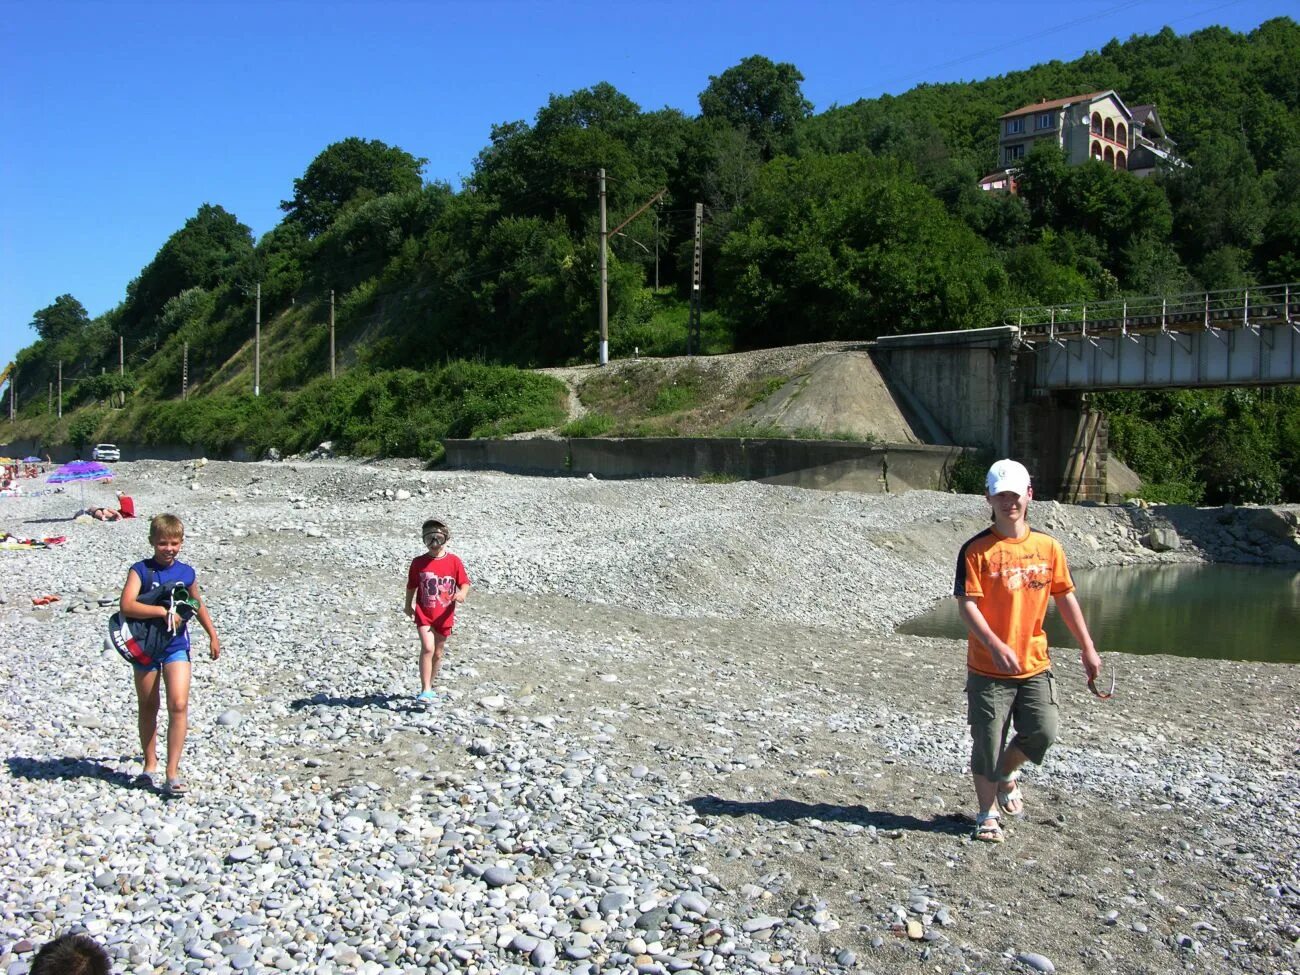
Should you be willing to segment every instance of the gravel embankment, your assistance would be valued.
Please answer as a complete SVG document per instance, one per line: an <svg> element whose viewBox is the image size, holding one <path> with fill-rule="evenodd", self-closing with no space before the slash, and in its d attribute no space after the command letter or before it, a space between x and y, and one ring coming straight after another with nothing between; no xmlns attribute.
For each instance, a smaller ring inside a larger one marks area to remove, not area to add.
<svg viewBox="0 0 1300 975"><path fill-rule="evenodd" d="M198 631L185 770L193 793L173 802L133 783L139 767L128 666L103 646L104 597L116 597L128 564L148 553L144 523L73 524L77 493L0 501L0 527L20 535L68 535L61 549L2 552L5 773L0 773L0 971L23 975L38 945L62 930L87 930L110 948L117 971L510 972L1284 972L1300 968L1300 667L1149 656L1122 657L1119 695L1104 704L1086 695L1073 654L1057 654L1064 701L1060 746L1025 779L1029 814L1001 847L970 843L962 643L893 635L892 628L948 592L956 550L987 518L981 499L924 492L878 498L744 484L527 478L336 462L190 465L122 463L118 480L144 514L175 510L189 528L183 558L196 565L226 649L214 664ZM405 565L417 551L420 521L445 515L476 585L451 642L439 706L415 708L415 636L400 611ZM1030 519L1059 533L1075 566L1197 558L1222 543L1244 558L1277 553L1243 518L1183 512L1181 547L1158 556L1141 545L1151 512L1038 504ZM61 594L53 609L31 609L31 595Z"/></svg>

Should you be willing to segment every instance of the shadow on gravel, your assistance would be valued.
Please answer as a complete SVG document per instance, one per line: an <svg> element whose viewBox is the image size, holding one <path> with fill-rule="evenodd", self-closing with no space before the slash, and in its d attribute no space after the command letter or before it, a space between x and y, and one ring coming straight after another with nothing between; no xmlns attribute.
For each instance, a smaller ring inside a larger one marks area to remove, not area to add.
<svg viewBox="0 0 1300 975"><path fill-rule="evenodd" d="M21 523L25 524L46 524L67 523L75 521L75 515L64 517L26 519Z"/></svg>
<svg viewBox="0 0 1300 975"><path fill-rule="evenodd" d="M412 710L414 706L412 698L406 695L376 693L365 695L333 696L325 694L317 694L310 697L302 698L293 701L290 706L294 711L312 707L379 708L396 711L405 711Z"/></svg>
<svg viewBox="0 0 1300 975"><path fill-rule="evenodd" d="M903 830L964 836L970 829L969 822L958 815L945 814L926 821L913 816L882 811L874 811L862 806L842 806L825 803L811 804L795 800L785 799L746 802L725 800L715 796L700 796L687 801L698 815L739 817L753 815L780 822L794 822L802 820L815 820L859 825L884 831Z"/></svg>
<svg viewBox="0 0 1300 975"><path fill-rule="evenodd" d="M12 777L33 780L44 780L59 779L68 780L84 778L99 779L121 788L143 788L137 778L120 771L98 760L79 758L57 758L37 759L14 756L5 760Z"/></svg>

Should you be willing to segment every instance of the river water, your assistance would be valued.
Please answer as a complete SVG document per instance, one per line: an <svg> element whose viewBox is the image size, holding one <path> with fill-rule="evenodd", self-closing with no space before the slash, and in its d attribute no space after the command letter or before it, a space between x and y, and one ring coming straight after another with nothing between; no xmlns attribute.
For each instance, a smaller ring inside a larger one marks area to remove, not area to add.
<svg viewBox="0 0 1300 975"><path fill-rule="evenodd" d="M1292 569L1217 564L1184 564L1153 566L1114 566L1073 572L1077 594L1094 641L1100 652L1167 653L1192 657L1300 663L1300 573ZM967 636L953 599L945 599L925 615L909 620L898 628L901 633L959 639ZM1078 646L1052 605L1045 626L1051 646Z"/></svg>

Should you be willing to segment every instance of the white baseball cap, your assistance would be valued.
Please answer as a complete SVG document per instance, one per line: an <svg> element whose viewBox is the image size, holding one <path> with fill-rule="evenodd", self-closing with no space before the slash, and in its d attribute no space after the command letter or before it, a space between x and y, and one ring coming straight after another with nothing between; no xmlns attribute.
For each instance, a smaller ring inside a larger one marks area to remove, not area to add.
<svg viewBox="0 0 1300 975"><path fill-rule="evenodd" d="M1019 462L1009 459L996 461L990 468L986 478L986 486L988 495L994 495L1007 491L1013 492L1019 496L1024 497L1030 488L1031 480L1028 470Z"/></svg>

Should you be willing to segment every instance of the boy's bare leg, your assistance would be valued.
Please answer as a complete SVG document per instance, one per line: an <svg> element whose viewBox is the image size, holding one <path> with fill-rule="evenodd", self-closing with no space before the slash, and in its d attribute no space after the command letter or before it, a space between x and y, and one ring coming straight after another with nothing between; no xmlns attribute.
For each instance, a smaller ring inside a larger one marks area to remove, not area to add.
<svg viewBox="0 0 1300 975"><path fill-rule="evenodd" d="M431 631L434 641L434 646L432 658L432 665L430 679L430 686L436 682L448 637Z"/></svg>
<svg viewBox="0 0 1300 975"><path fill-rule="evenodd" d="M187 661L178 661L163 665L168 715L166 776L169 780L179 778L179 764L188 729L188 703L191 681L191 664Z"/></svg>
<svg viewBox="0 0 1300 975"><path fill-rule="evenodd" d="M419 663L422 693L431 690L437 669L437 661L441 655L441 645L437 642L437 638L430 626L419 626L417 629L421 645Z"/></svg>
<svg viewBox="0 0 1300 975"><path fill-rule="evenodd" d="M159 704L159 687L160 671L133 669L138 712L138 728L143 758L143 769L146 774L157 773L157 720Z"/></svg>
<svg viewBox="0 0 1300 975"><path fill-rule="evenodd" d="M1010 781L1010 776L1028 761L1028 757L1019 749L1013 745L1008 745L1004 750L999 765L999 775L998 792L1009 793L1016 787L1015 782ZM1016 800L1007 806L1009 815L1019 815L1023 810L1023 802Z"/></svg>
<svg viewBox="0 0 1300 975"><path fill-rule="evenodd" d="M1008 777L1020 768L1029 759L1022 751L1014 746L1009 745L1004 749L998 764L998 779L992 779L979 775L972 776L980 813L983 814L997 810L997 792L1009 792L1014 787L1014 783L1008 781ZM1019 814L1020 808L1013 809L1011 814Z"/></svg>

